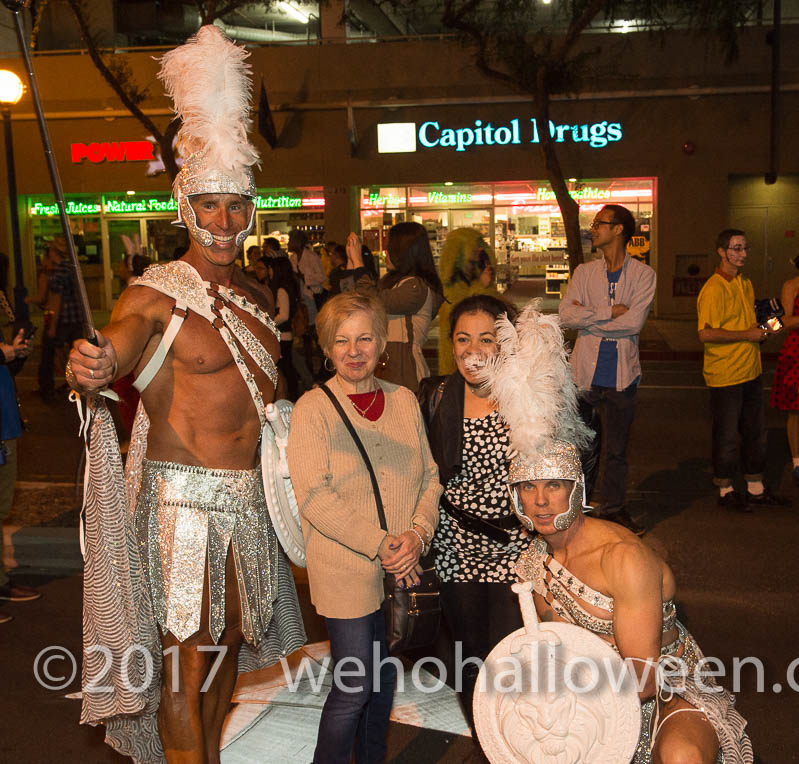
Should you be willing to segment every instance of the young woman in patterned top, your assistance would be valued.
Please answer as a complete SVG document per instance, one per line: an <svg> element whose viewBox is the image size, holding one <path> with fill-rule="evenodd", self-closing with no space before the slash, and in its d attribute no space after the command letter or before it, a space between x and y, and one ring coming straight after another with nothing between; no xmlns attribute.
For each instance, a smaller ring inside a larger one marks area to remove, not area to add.
<svg viewBox="0 0 799 764"><path fill-rule="evenodd" d="M493 404L475 376L475 370L497 351L495 320L505 312L514 320L516 309L491 295L474 295L456 304L449 317L456 372L448 376L423 379L419 394L432 451L444 490L440 505L440 523L432 544L436 551L436 567L441 583L441 601L444 617L461 660L474 657L484 660L495 644L510 632L522 626L518 600L509 587L516 579L514 564L529 540L526 532L515 521L506 490L508 461L508 433ZM471 727L472 723L472 697L479 667L470 662L462 668L462 691L459 696Z"/></svg>

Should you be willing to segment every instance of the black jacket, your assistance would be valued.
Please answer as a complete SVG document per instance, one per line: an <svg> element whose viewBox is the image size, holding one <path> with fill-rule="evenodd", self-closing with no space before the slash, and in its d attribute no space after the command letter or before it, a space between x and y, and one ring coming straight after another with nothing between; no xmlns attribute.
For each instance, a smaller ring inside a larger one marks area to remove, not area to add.
<svg viewBox="0 0 799 764"><path fill-rule="evenodd" d="M465 394L465 381L458 371L450 375L430 377L421 380L417 395L425 423L432 455L439 468L439 480L445 487L449 480L461 471L461 465L463 442L463 418Z"/></svg>

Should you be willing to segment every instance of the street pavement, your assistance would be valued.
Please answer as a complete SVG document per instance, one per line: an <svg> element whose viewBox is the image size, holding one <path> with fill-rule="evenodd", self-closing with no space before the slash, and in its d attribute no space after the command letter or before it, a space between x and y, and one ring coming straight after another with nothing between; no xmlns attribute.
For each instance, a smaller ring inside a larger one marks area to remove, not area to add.
<svg viewBox="0 0 799 764"><path fill-rule="evenodd" d="M679 617L694 634L706 655L719 658L728 673L720 681L737 694L739 711L746 717L759 759L768 764L799 761L795 720L799 714L799 667L792 678L785 673L799 654L797 643L799 559L797 554L799 491L790 481L790 461L782 414L768 410L769 460L767 483L794 499L794 507L759 511L749 516L718 509L711 484L709 395L703 386L694 323L650 321L641 339L649 343L630 449L630 513L649 530L644 538L667 558L677 577ZM0 762L107 762L124 761L102 744L102 730L78 725L79 701L64 696L79 691L79 677L58 691L40 687L34 676L34 658L47 647L58 645L80 655L81 575L64 567L56 569L27 568L20 580L40 587L44 596L37 602L5 605L1 608L14 614L16 620L0 627ZM20 481L72 482L80 452L77 414L67 402L46 406L33 394L35 366L32 362L17 381L29 431L20 442ZM405 764L479 761L469 738L393 723L389 739L389 761ZM307 585L301 575L297 581L310 641L325 640L324 627L309 604ZM757 658L763 665L762 691L758 690L757 674L752 664L742 668L740 687L733 687L734 659ZM52 674L64 674L65 662L51 664ZM768 364L765 382L769 387L774 363ZM259 761L272 762L266 749Z"/></svg>

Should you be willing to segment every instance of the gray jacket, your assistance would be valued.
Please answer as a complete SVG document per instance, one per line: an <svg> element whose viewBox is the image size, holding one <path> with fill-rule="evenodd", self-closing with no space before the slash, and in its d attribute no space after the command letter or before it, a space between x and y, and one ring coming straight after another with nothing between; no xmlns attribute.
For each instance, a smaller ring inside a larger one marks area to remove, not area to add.
<svg viewBox="0 0 799 764"><path fill-rule="evenodd" d="M638 347L639 334L646 320L655 296L656 276L654 269L626 254L615 293L615 303L627 306L629 311L614 319L610 316L612 307L608 294L607 267L604 257L578 266L574 273L559 307L559 315L563 326L579 329L571 359L575 382L580 389L589 389L594 376L600 343L604 339L616 340L618 349L617 390L623 390L641 375Z"/></svg>

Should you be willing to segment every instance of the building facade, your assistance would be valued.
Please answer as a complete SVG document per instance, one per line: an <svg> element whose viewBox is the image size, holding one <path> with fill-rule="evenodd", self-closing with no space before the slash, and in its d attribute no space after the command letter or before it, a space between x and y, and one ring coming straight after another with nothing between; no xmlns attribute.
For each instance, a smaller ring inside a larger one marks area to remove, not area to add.
<svg viewBox="0 0 799 764"><path fill-rule="evenodd" d="M793 56L783 66L778 130L780 175L776 185L764 184L769 157L771 51L759 26L744 31L741 59L726 66L713 45L688 33L673 33L662 43L643 32L616 36L604 48L579 94L554 101L551 126L536 125L527 97L481 76L468 49L449 39L400 40L375 44L350 44L331 35L307 45L264 45L251 50L257 90L262 75L268 91L279 142L273 150L256 134L263 162L255 177L259 188L257 228L249 244L296 226L306 228L312 239L344 241L350 230L358 231L373 250L382 251L389 226L400 220L416 220L426 226L435 250L453 227L479 227L496 252L501 274L538 275L564 260L563 224L537 148L543 128L555 135L564 172L586 228L601 205L612 201L630 207L639 223L631 249L658 271L657 316L693 315L699 286L715 267L714 236L727 224L745 229L753 248L747 268L758 297L774 296L794 270L788 259L799 252L799 137L793 127L799 117L799 73ZM121 289L116 273L128 240L138 240L153 259L167 259L183 235L170 224L175 214L167 175L159 170L158 152L141 124L129 115L85 55L70 52L33 58L92 305L109 309ZM26 284L31 291L43 242L60 228L28 93L12 112ZM151 49L126 56L137 81L150 87L146 112L165 128L171 113L156 76L158 64ZM796 48L799 25L784 26L783 50ZM1 65L23 75L20 59L10 54ZM6 215L1 236L10 239ZM586 238L584 257L593 257Z"/></svg>

